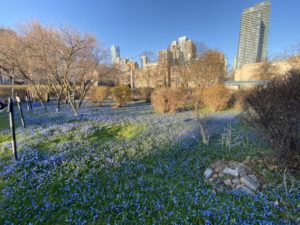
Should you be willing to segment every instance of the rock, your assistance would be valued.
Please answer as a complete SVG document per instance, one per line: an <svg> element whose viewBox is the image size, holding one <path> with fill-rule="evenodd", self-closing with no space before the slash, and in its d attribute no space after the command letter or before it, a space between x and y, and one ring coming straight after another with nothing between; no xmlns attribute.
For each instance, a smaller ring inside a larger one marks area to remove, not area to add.
<svg viewBox="0 0 300 225"><path fill-rule="evenodd" d="M232 190L238 191L236 190L241 191L245 193L250 195L254 195L254 192L245 186L241 186Z"/></svg>
<svg viewBox="0 0 300 225"><path fill-rule="evenodd" d="M257 183L258 183L257 177L254 175L248 175L251 179Z"/></svg>
<svg viewBox="0 0 300 225"><path fill-rule="evenodd" d="M224 174L229 175L236 177L238 177L239 176L238 169L233 169L226 167L223 171Z"/></svg>
<svg viewBox="0 0 300 225"><path fill-rule="evenodd" d="M226 166L224 161L223 160L219 160L211 164L211 166L216 173L218 173L222 171L223 171Z"/></svg>
<svg viewBox="0 0 300 225"><path fill-rule="evenodd" d="M253 176L255 175L251 176L245 175L247 176L244 176L240 179L241 183L242 183L249 188L254 191L256 191L258 189L259 185L255 176Z"/></svg>
<svg viewBox="0 0 300 225"><path fill-rule="evenodd" d="M226 186L232 186L232 183L230 179L227 179L223 181Z"/></svg>
<svg viewBox="0 0 300 225"><path fill-rule="evenodd" d="M240 183L240 180L238 178L234 178L232 181L233 185L234 183L235 185Z"/></svg>
<svg viewBox="0 0 300 225"><path fill-rule="evenodd" d="M204 171L204 175L205 179L208 179L212 176L213 172L210 168L208 168Z"/></svg>
<svg viewBox="0 0 300 225"><path fill-rule="evenodd" d="M238 170L238 173L240 177L247 175L246 171L245 170L246 168L244 164L242 163L238 163L237 167L234 169Z"/></svg>

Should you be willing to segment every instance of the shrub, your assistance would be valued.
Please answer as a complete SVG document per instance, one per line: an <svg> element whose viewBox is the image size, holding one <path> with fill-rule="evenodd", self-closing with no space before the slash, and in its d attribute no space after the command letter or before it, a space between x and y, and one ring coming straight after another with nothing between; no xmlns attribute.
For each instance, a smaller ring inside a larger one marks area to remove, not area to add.
<svg viewBox="0 0 300 225"><path fill-rule="evenodd" d="M120 84L112 88L112 91L113 97L115 101L116 102L115 107L122 107L126 102L130 100L131 95L131 91L129 87L128 86L123 84Z"/></svg>
<svg viewBox="0 0 300 225"><path fill-rule="evenodd" d="M154 88L149 87L145 87L143 88L139 88L138 90L138 94L137 92L139 99L144 100L148 103L152 102L151 101L151 97L152 93L154 90Z"/></svg>
<svg viewBox="0 0 300 225"><path fill-rule="evenodd" d="M225 86L221 85L217 85L206 89L203 92L202 98L203 100L203 104L208 107L211 111L215 112L217 111L221 111L227 108L229 104L231 98L231 94L230 92Z"/></svg>
<svg viewBox="0 0 300 225"><path fill-rule="evenodd" d="M12 93L11 89L11 85L0 85L0 98L6 99L5 98L11 97L11 93ZM23 100L25 100L26 93L27 87L26 85L15 85L14 88L14 93L19 95L18 96Z"/></svg>
<svg viewBox="0 0 300 225"><path fill-rule="evenodd" d="M288 159L284 162L288 162L295 158L296 154L300 155L300 147L299 142L300 138L299 133L300 109L300 71L289 71L285 76L278 77L274 79L267 85L257 87L245 97L245 111L247 116L246 119L264 138L276 152L279 159Z"/></svg>
<svg viewBox="0 0 300 225"><path fill-rule="evenodd" d="M98 86L100 87L95 87L91 88L90 92L88 96L90 100L94 103L98 103L101 106L104 101L105 100L107 99L110 93L110 88L105 86Z"/></svg>
<svg viewBox="0 0 300 225"><path fill-rule="evenodd" d="M192 96L192 102L195 109L197 109L197 110L202 108L204 104L203 103L203 90L201 89L195 89L194 91L193 89Z"/></svg>
<svg viewBox="0 0 300 225"><path fill-rule="evenodd" d="M230 102L230 106L234 108L235 109L242 110L244 106L245 97L247 96L248 91L242 90L238 90L240 91L233 92L232 97Z"/></svg>
<svg viewBox="0 0 300 225"><path fill-rule="evenodd" d="M186 104L186 100L188 99L188 91L183 89L162 88L158 89L153 92L151 98L151 102L154 108L154 111L161 113L175 113L179 108L183 108Z"/></svg>

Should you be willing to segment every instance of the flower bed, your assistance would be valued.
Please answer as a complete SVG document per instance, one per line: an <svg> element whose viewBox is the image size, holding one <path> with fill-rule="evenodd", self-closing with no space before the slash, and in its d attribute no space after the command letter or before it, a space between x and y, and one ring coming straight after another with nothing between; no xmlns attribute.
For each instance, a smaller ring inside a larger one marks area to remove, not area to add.
<svg viewBox="0 0 300 225"><path fill-rule="evenodd" d="M201 146L195 117L192 111L169 115L155 114L149 105L138 105L117 109L85 107L77 118L67 113L69 109L63 109L61 114L51 113L51 106L47 114L36 108L32 117L26 114L28 127L24 132L19 127L17 137L21 160L16 163L0 164L0 224L152 224L283 224L294 224L297 213L294 209L299 201L299 196L296 191L286 194L283 189L274 189L271 185L252 196L239 191L215 191L212 185L206 182L202 175L211 162L223 158L227 160L243 160L249 155L256 155L267 148L257 142L250 144L245 142L229 150L221 147L221 143L217 139L211 146ZM281 173L272 172L273 182L280 182ZM242 130L235 130L240 134Z"/></svg>

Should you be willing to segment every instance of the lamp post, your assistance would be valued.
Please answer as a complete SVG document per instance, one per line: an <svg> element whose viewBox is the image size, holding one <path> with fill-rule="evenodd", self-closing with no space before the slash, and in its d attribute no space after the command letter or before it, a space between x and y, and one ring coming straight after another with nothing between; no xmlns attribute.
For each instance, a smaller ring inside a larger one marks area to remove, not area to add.
<svg viewBox="0 0 300 225"><path fill-rule="evenodd" d="M11 91L12 101L14 98L14 87L15 79L14 72L14 68L12 69L11 84Z"/></svg>

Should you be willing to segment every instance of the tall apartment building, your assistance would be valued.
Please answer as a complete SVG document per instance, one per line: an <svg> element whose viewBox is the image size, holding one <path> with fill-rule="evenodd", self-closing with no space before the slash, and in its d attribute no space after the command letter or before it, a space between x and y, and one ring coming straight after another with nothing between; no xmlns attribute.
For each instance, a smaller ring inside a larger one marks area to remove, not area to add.
<svg viewBox="0 0 300 225"><path fill-rule="evenodd" d="M269 36L270 17L271 5L270 1L266 1L257 4L253 7L245 9L242 14L241 19L240 31L239 40L238 53L236 59L235 68L241 68L245 64L249 64L259 62L265 60L267 56L267 52Z"/></svg>
<svg viewBox="0 0 300 225"><path fill-rule="evenodd" d="M111 48L111 60L113 64L117 62L117 60L120 60L120 47L116 45L112 45Z"/></svg>
<svg viewBox="0 0 300 225"><path fill-rule="evenodd" d="M145 68L148 63L148 59L147 55L143 54L141 57L141 68Z"/></svg>
<svg viewBox="0 0 300 225"><path fill-rule="evenodd" d="M178 38L178 41L174 41L171 43L170 50L173 56L173 63L174 65L181 64L190 60L194 57L196 56L196 47L194 43L185 36L183 36Z"/></svg>

